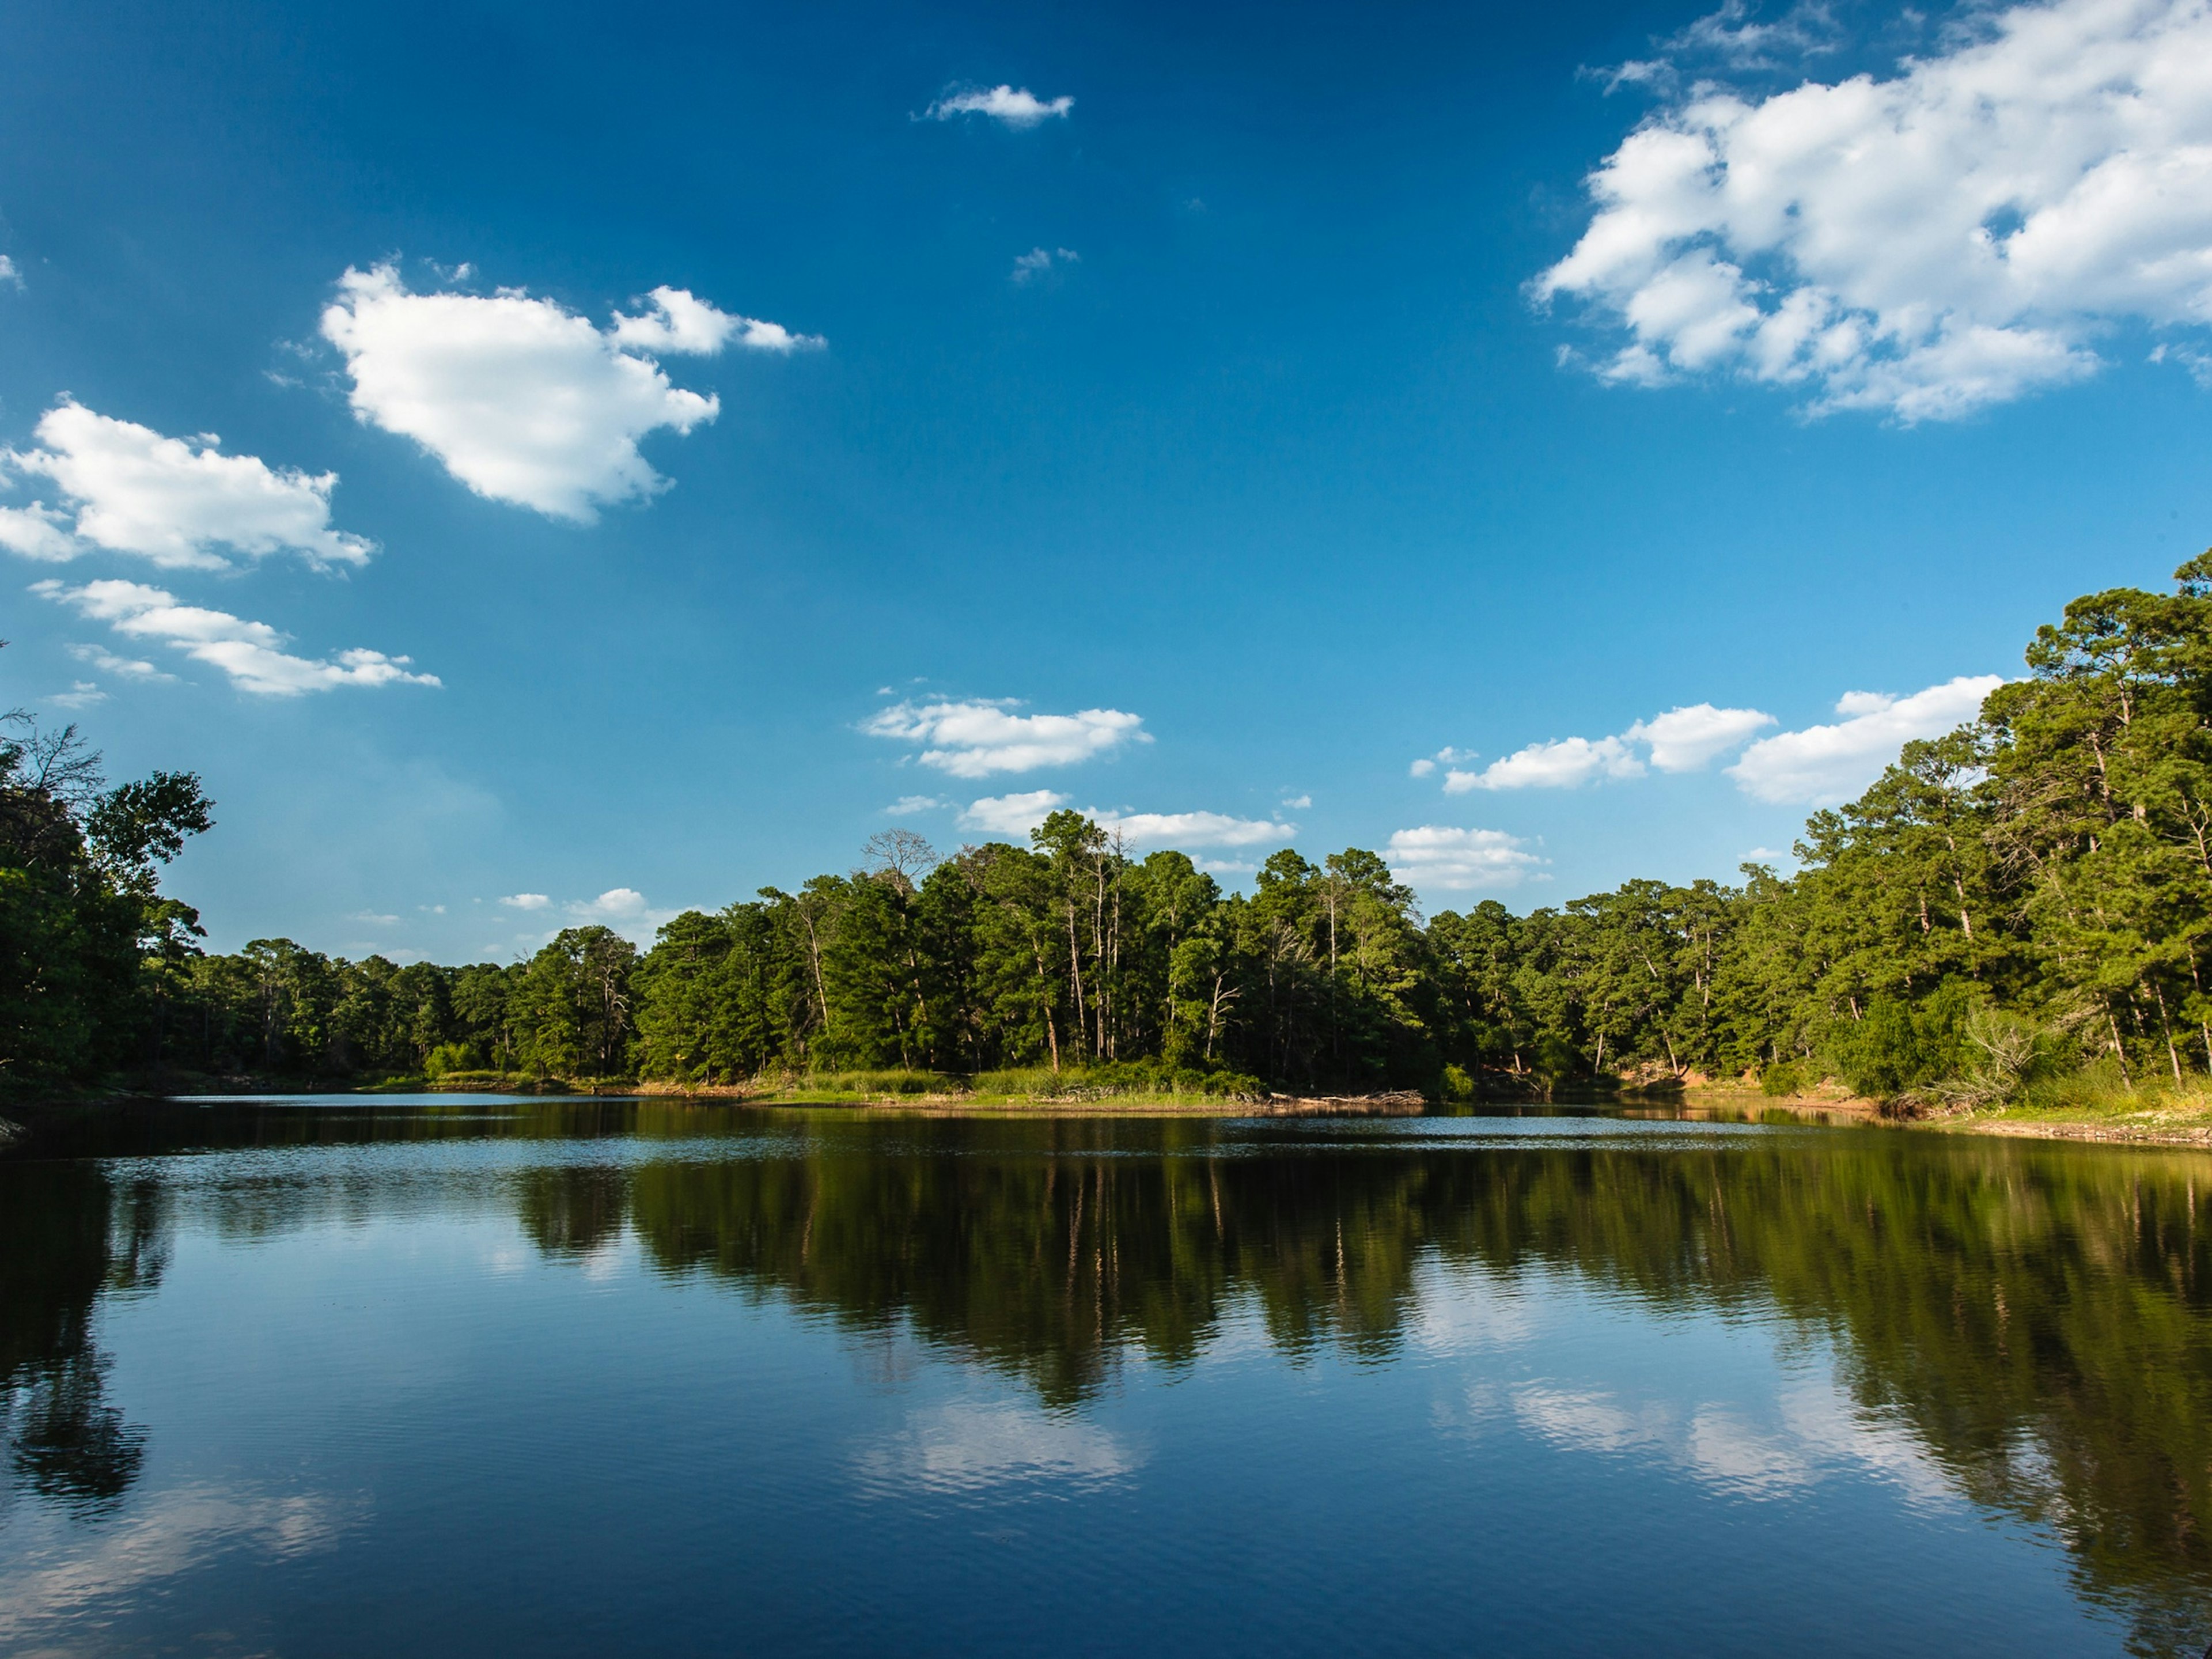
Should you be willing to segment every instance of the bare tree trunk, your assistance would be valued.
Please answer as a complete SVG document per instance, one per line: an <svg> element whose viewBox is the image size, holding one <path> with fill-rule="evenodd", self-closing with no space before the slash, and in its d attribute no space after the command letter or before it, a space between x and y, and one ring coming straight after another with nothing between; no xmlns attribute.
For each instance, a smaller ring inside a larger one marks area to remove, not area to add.
<svg viewBox="0 0 2212 1659"><path fill-rule="evenodd" d="M2174 1041L2161 988L2154 979L2150 982L2160 1014L2163 1036L2168 1051L2172 1074L2177 1085L2183 1080L2183 1070Z"/></svg>
<svg viewBox="0 0 2212 1659"><path fill-rule="evenodd" d="M1032 951L1039 979L1042 1006L1046 1018L1052 1069L1056 1078L1060 1074L1061 1067L1051 991L1040 947L1032 936Z"/></svg>

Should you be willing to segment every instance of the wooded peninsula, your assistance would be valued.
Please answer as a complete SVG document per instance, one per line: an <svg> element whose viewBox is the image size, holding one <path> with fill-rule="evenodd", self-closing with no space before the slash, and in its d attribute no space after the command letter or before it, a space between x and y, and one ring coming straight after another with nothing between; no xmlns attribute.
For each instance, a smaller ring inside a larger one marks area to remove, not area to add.
<svg viewBox="0 0 2212 1659"><path fill-rule="evenodd" d="M1433 1101L1544 1097L1558 1086L1744 1079L1780 1096L1831 1082L1907 1115L2199 1096L2212 1061L2212 568L2210 552L2181 567L2170 595L2124 587L2078 599L2027 647L2026 676L1993 691L1975 722L1905 750L1859 799L1808 819L1790 873L1747 864L1738 883L1641 881L1519 916L1495 900L1425 917L1380 855L1352 848L1314 862L1287 848L1266 860L1249 893L1228 893L1180 851L1134 857L1083 815L1055 811L1020 846L993 842L942 857L910 830L872 837L858 868L670 921L646 951L603 926L564 929L527 961L454 967L329 957L280 938L209 953L196 911L160 890L160 870L213 820L197 777L169 773L109 788L76 731L11 713L0 746L0 1092L17 1099L103 1091L435 1083L821 1087L895 1096L953 1088L1064 1097L1417 1091Z"/></svg>

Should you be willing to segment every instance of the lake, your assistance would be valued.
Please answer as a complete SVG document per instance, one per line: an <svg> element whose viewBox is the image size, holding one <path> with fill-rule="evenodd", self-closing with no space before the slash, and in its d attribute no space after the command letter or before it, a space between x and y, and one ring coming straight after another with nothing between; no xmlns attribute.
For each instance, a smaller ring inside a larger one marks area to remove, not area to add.
<svg viewBox="0 0 2212 1659"><path fill-rule="evenodd" d="M2212 1625L2212 1156L1884 1131L1540 1115L1361 1120L943 1119L635 1101L437 1097L171 1104L98 1120L0 1162L0 1370L9 1459L0 1509L0 1652L302 1655L872 1653L2198 1655Z"/></svg>

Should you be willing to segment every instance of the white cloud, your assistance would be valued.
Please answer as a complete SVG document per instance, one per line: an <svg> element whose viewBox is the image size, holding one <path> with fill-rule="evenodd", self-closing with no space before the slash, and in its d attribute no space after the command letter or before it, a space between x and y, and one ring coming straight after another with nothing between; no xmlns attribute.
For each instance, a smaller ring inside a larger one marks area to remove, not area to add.
<svg viewBox="0 0 2212 1659"><path fill-rule="evenodd" d="M1523 841L1498 830L1430 825L1395 831L1390 837L1387 856L1396 878L1419 889L1460 890L1515 886L1535 871L1544 860L1526 850Z"/></svg>
<svg viewBox="0 0 2212 1659"><path fill-rule="evenodd" d="M916 814L945 808L949 803L939 798L923 795L908 795L901 798L883 810L885 814L894 816Z"/></svg>
<svg viewBox="0 0 2212 1659"><path fill-rule="evenodd" d="M21 291L25 286L24 280L18 268L10 257L0 254L0 282Z"/></svg>
<svg viewBox="0 0 2212 1659"><path fill-rule="evenodd" d="M1576 295L1628 331L1600 374L1644 384L1707 372L1806 389L1815 413L1855 407L1891 411L1905 421L1952 417L2095 371L2094 338L2122 318L2167 328L2212 325L2212 9L2201 0L2063 0L1982 15L1974 40L1905 64L1888 80L1865 75L1758 98L1701 82L1632 132L1588 180L1598 210L1575 249L1532 284L1538 299Z"/></svg>
<svg viewBox="0 0 2212 1659"><path fill-rule="evenodd" d="M1873 781L1907 742L1941 736L1978 715L1983 699L2003 682L2001 676L1962 677L1907 696L1868 692L1848 692L1835 706L1842 721L1779 734L1755 742L1728 771L1746 793L1766 802L1827 805L1850 799Z"/></svg>
<svg viewBox="0 0 2212 1659"><path fill-rule="evenodd" d="M656 930L681 913L679 908L655 908L640 890L624 886L606 890L595 897L567 901L558 905L565 926L601 925L641 945L649 944ZM544 893L520 892L498 898L495 902L512 910L534 915L555 909L555 901ZM516 934L514 942L532 949L550 942L557 936L558 928ZM434 907L436 913L443 914L443 907Z"/></svg>
<svg viewBox="0 0 2212 1659"><path fill-rule="evenodd" d="M1067 797L1052 791L1042 790L975 799L959 814L959 827L1003 836L1024 836L1039 825L1050 812L1066 805Z"/></svg>
<svg viewBox="0 0 2212 1659"><path fill-rule="evenodd" d="M88 708L107 700L107 694L100 689L96 682L77 680L68 692L50 694L41 700L46 705L72 709Z"/></svg>
<svg viewBox="0 0 2212 1659"><path fill-rule="evenodd" d="M1447 746L1431 756L1420 757L1411 763L1408 769L1410 776L1419 778L1433 775L1438 763L1451 766L1476 758L1477 751Z"/></svg>
<svg viewBox="0 0 2212 1659"><path fill-rule="evenodd" d="M605 891L592 900L573 902L567 906L569 914L583 920L609 922L636 920L647 915L647 906L644 895L634 889L617 887Z"/></svg>
<svg viewBox="0 0 2212 1659"><path fill-rule="evenodd" d="M391 265L346 271L321 319L321 333L342 351L353 380L350 404L360 419L418 442L473 492L582 524L594 520L597 507L651 495L669 486L638 453L639 438L664 428L684 434L719 415L719 399L673 386L651 353L714 354L732 338L747 346L780 351L821 343L771 324L723 313L680 289L655 289L644 314L617 317L605 331L553 301L509 289L489 297L451 292L410 294Z"/></svg>
<svg viewBox="0 0 2212 1659"><path fill-rule="evenodd" d="M1056 267L1080 262L1080 256L1074 251L1064 247L1054 249L1037 246L1015 258L1010 279L1018 284L1026 284L1050 273Z"/></svg>
<svg viewBox="0 0 2212 1659"><path fill-rule="evenodd" d="M1297 825L1267 819L1244 819L1212 811L1171 813L1120 813L1091 808L1085 814L1109 831L1118 830L1129 843L1139 848L1223 846L1244 847L1268 842L1285 842L1296 835Z"/></svg>
<svg viewBox="0 0 2212 1659"><path fill-rule="evenodd" d="M333 661L290 656L279 648L289 637L266 624L246 620L226 612L179 605L173 595L161 589L122 580L98 580L74 589L49 580L33 585L30 591L108 624L128 637L160 640L228 673L239 690L258 695L286 696L348 685L371 686L402 683L438 686L436 676L408 672L411 659L361 648L341 652Z"/></svg>
<svg viewBox="0 0 2212 1659"><path fill-rule="evenodd" d="M1647 720L1638 721L1622 734L1625 739L1649 745L1650 764L1661 771L1674 773L1701 770L1720 754L1737 745L1759 729L1776 723L1773 716L1753 709L1720 708L1705 702L1676 708Z"/></svg>
<svg viewBox="0 0 2212 1659"><path fill-rule="evenodd" d="M860 725L867 735L927 745L916 757L923 764L963 779L1067 764L1110 752L1128 742L1151 742L1139 715L1110 709L1085 709L1072 714L1018 715L1009 712L1018 703L983 701L939 702L924 704L902 702L879 711Z"/></svg>
<svg viewBox="0 0 2212 1659"><path fill-rule="evenodd" d="M825 345L822 337L793 334L777 323L725 313L685 290L662 285L647 296L647 311L641 315L616 315L611 333L617 344L647 353L714 355L733 339L743 348L784 353Z"/></svg>
<svg viewBox="0 0 2212 1659"><path fill-rule="evenodd" d="M37 448L6 452L0 466L52 481L64 505L0 509L0 544L33 558L60 562L94 548L137 554L163 568L227 569L231 562L218 549L255 558L289 550L318 566L365 563L374 550L372 543L330 527L330 496L337 476L270 468L256 456L222 454L212 434L185 440L167 437L145 426L103 416L65 399L43 416L36 429Z"/></svg>
<svg viewBox="0 0 2212 1659"><path fill-rule="evenodd" d="M1573 787L1601 777L1619 779L1642 775L1644 767L1620 737L1595 739L1571 737L1556 741L1534 744L1496 762L1480 773L1455 769L1447 773L1444 793L1459 793L1478 788L1487 790Z"/></svg>
<svg viewBox="0 0 2212 1659"><path fill-rule="evenodd" d="M36 501L26 508L0 507L0 545L21 556L47 562L58 562L75 558L84 550L68 530L69 514Z"/></svg>
<svg viewBox="0 0 2212 1659"><path fill-rule="evenodd" d="M1310 793L1302 793L1296 796L1286 796L1279 802L1282 807L1291 810L1307 810L1312 806L1312 799Z"/></svg>
<svg viewBox="0 0 2212 1659"><path fill-rule="evenodd" d="M1725 708L1701 703L1676 708L1633 725L1620 734L1595 739L1577 737L1530 744L1477 772L1454 767L1447 772L1443 787L1448 795L1482 790L1576 787L1598 779L1624 779L1644 775L1646 761L1636 750L1647 750L1650 764L1664 772L1697 771L1763 726L1775 723L1772 717L1757 710ZM1446 749L1435 758L1444 761L1473 759L1472 753ZM1425 775L1432 768L1416 762L1413 775Z"/></svg>
<svg viewBox="0 0 2212 1659"><path fill-rule="evenodd" d="M396 924L400 919L397 915L377 913L371 911L351 913L348 919L386 926Z"/></svg>
<svg viewBox="0 0 2212 1659"><path fill-rule="evenodd" d="M965 114L981 114L1016 128L1031 127L1048 118L1067 117L1073 108L1073 97L1063 95L1047 100L1039 99L1027 90L1002 84L993 88L950 88L926 110L924 119L949 120Z"/></svg>
<svg viewBox="0 0 2212 1659"><path fill-rule="evenodd" d="M87 644L70 644L66 647L71 656L103 672L118 678L151 683L173 683L176 678L158 669L154 664L142 659L122 657L97 646Z"/></svg>

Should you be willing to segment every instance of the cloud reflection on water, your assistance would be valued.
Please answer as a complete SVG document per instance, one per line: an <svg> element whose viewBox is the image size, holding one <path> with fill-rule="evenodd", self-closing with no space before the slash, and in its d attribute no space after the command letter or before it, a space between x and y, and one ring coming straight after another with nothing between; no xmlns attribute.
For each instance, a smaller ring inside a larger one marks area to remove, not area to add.
<svg viewBox="0 0 2212 1659"><path fill-rule="evenodd" d="M220 1555L237 1550L254 1550L270 1561L287 1561L336 1547L344 1532L367 1519L368 1504L319 1495L256 1496L209 1484L178 1487L140 1500L125 1519L90 1529L72 1527L49 1515L31 1539L15 1535L15 1559L0 1566L0 1643L22 1639L56 1620L75 1618L98 1604L135 1594L208 1565Z"/></svg>
<svg viewBox="0 0 2212 1659"><path fill-rule="evenodd" d="M1149 1451L1069 1412L1052 1412L1012 1401L950 1402L915 1410L908 1416L905 1428L864 1449L855 1462L864 1490L876 1496L913 1486L939 1492L970 1492L1016 1483L1097 1484L1127 1477L1148 1461Z"/></svg>

